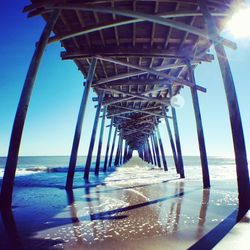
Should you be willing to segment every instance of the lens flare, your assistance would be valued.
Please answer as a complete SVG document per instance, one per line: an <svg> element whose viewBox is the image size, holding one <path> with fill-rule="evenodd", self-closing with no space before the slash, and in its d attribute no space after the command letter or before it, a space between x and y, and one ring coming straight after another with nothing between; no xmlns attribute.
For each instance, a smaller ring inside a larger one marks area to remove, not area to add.
<svg viewBox="0 0 250 250"><path fill-rule="evenodd" d="M231 18L228 22L226 26L226 27L230 34L234 36L236 38L241 38L239 39L246 38L250 38L250 26L249 28L250 22L250 7L248 6L239 10L234 14L233 14Z"/></svg>

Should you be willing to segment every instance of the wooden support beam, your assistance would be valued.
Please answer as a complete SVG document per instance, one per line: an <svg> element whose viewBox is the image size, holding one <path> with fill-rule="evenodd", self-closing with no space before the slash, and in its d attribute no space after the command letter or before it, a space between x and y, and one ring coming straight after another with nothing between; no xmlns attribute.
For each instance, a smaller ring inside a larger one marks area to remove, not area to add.
<svg viewBox="0 0 250 250"><path fill-rule="evenodd" d="M109 105L126 101L131 101L133 99L134 101L138 101L142 102L143 101L140 97L132 95L128 96L130 97L126 97L122 98L121 97L113 98L109 98L109 101L104 102L104 105ZM166 80L162 87L157 85L159 84L154 84L154 88L147 91L145 91L142 93L139 94L142 95L148 95L157 92L157 91L166 90L169 88L171 88L166 84ZM143 100L146 101L148 101L148 99ZM124 92L126 93L131 93L129 92ZM167 97L166 100L168 100ZM128 95L130 94L126 94Z"/></svg>
<svg viewBox="0 0 250 250"><path fill-rule="evenodd" d="M235 49L237 47L235 43L230 41L227 39L223 38L218 35L213 35L212 37L208 37L207 31L184 23L173 20L166 19L163 17L151 14L142 13L140 12L122 9L99 6L88 5L83 3L58 3L55 5L49 2L45 2L43 5L46 9L50 9L52 10L56 9L63 10L74 10L91 11L103 13L112 14L138 19L155 23L165 26L193 34L207 39L211 39L213 42L220 43L230 48Z"/></svg>
<svg viewBox="0 0 250 250"><path fill-rule="evenodd" d="M132 97L139 98L145 100L162 104L167 105L169 105L170 104L169 99L165 98L163 99L151 97L145 96L142 94L135 94L128 92L122 91L112 88L104 87L106 88L100 87L96 87L96 89L102 90L106 92L109 92L119 94L126 95ZM167 87L163 87L164 90ZM155 91L157 91L156 89Z"/></svg>
<svg viewBox="0 0 250 250"><path fill-rule="evenodd" d="M89 174L91 165L93 149L94 149L94 145L95 141L97 128L100 114L102 103L104 95L104 92L101 92L99 95L99 101L98 106L96 110L96 113L93 126L93 130L92 131L90 143L88 153L85 165L84 174L84 179L87 180L89 179Z"/></svg>
<svg viewBox="0 0 250 250"><path fill-rule="evenodd" d="M82 98L81 102L76 126L75 131L73 142L70 159L67 177L66 185L66 189L68 190L72 189L73 185L73 181L75 170L77 159L77 155L81 136L83 120L84 119L87 102L91 85L91 84L93 80L97 61L94 57L93 59L90 66L89 65L89 69Z"/></svg>
<svg viewBox="0 0 250 250"><path fill-rule="evenodd" d="M97 59L107 61L111 63L117 64L128 67L133 68L139 70L148 74L152 74L158 76L158 77L162 77L168 80L173 84L172 82L175 82L178 84L190 87L194 87L194 85L190 82L183 79L180 79L178 78L162 72L161 73L159 69L160 69L165 66L160 66L160 68L152 69L154 68L147 68L140 66L124 62L111 58L100 56L96 56ZM207 91L202 87L197 85L195 87L199 90L205 92ZM102 80L100 80L100 81L92 85L93 87L97 85L99 85ZM105 81L109 80L106 77ZM131 73L126 73L129 74Z"/></svg>
<svg viewBox="0 0 250 250"><path fill-rule="evenodd" d="M154 143L156 156L157 162L157 166L158 164L159 168L161 168L161 164L160 155L159 151L158 142L155 132L153 131L152 135Z"/></svg>
<svg viewBox="0 0 250 250"><path fill-rule="evenodd" d="M86 27L84 27L76 31L71 31L60 35L56 35L52 37L49 39L49 43L53 43L59 41L63 41L63 40L83 35L86 35L90 33L106 29L113 28L126 25L138 23L145 21L142 19L126 19L128 20L120 21L115 21L100 23ZM172 12L161 14L162 15L157 14L157 16L160 16L164 18L185 17L189 17L191 16L195 17L198 16L202 16L202 13L198 11L175 11L177 12ZM216 16L224 17L228 15L225 13L213 12L212 14Z"/></svg>
<svg viewBox="0 0 250 250"><path fill-rule="evenodd" d="M123 158L123 163L124 165L127 161L127 155L128 145L126 140L125 143Z"/></svg>
<svg viewBox="0 0 250 250"><path fill-rule="evenodd" d="M123 152L123 139L121 136L121 144L120 148L119 161L119 165L122 165L123 161L123 154L122 156Z"/></svg>
<svg viewBox="0 0 250 250"><path fill-rule="evenodd" d="M157 165L156 157L155 153L155 149L154 142L152 136L152 134L150 137L151 143L153 154L153 164L156 165Z"/></svg>
<svg viewBox="0 0 250 250"><path fill-rule="evenodd" d="M224 85L229 113L232 133L235 154L236 168L238 186L239 200L239 220L250 207L250 193L249 174L247 156L246 150L243 130L240 112L237 96L235 88L234 81L231 70L225 50L223 46L219 43L214 43L215 50L216 52L220 67ZM214 36L218 35L218 31L215 23L211 15L208 10L206 5L206 1L198 1L201 10L204 16L205 23L206 23L210 39Z"/></svg>
<svg viewBox="0 0 250 250"><path fill-rule="evenodd" d="M165 115L165 121L166 125L169 138L172 151L173 155L174 163L175 163L176 171L179 175L180 172L179 171L178 161L175 145L173 137L170 126L167 116L166 111L164 106L162 106L162 109Z"/></svg>
<svg viewBox="0 0 250 250"><path fill-rule="evenodd" d="M110 144L112 130L113 124L113 120L112 118L110 123L108 137L107 143L105 157L103 169L103 172L106 172L108 163L108 156Z"/></svg>
<svg viewBox="0 0 250 250"><path fill-rule="evenodd" d="M147 137L146 143L148 151L149 159L149 163L152 163L153 165L153 159L150 147L149 142Z"/></svg>
<svg viewBox="0 0 250 250"><path fill-rule="evenodd" d="M112 165L112 161L113 155L115 144L117 132L117 128L116 126L113 139L111 151L109 161L108 167L111 167Z"/></svg>
<svg viewBox="0 0 250 250"><path fill-rule="evenodd" d="M168 171L167 160L166 162L166 157L163 146L160 134L159 127L160 126L156 125L156 130L158 138L160 148L162 157L162 160L165 172L166 171Z"/></svg>
<svg viewBox="0 0 250 250"><path fill-rule="evenodd" d="M180 141L178 125L176 112L174 108L172 107L171 106L173 121L174 129L176 145L178 161L178 168L180 175L181 178L185 178L184 169L182 154Z"/></svg>
<svg viewBox="0 0 250 250"><path fill-rule="evenodd" d="M96 162L95 171L95 175L99 175L100 164L101 154L102 147L103 135L105 122L106 112L107 108L105 107L104 106L102 119L101 126L99 139L98 148Z"/></svg>
<svg viewBox="0 0 250 250"><path fill-rule="evenodd" d="M7 158L2 184L1 195L1 200L2 208L9 209L11 208L12 200L12 196L16 171L19 152L22 136L25 121L30 101L32 94L35 81L42 57L48 41L49 36L53 29L60 13L61 12L57 10L52 12L50 17L44 29L38 42L29 67L24 84L21 95L18 105L13 125Z"/></svg>
<svg viewBox="0 0 250 250"><path fill-rule="evenodd" d="M210 181L207 156L206 150L205 141L203 130L202 120L201 115L199 103L197 90L194 88L192 88L191 91L192 98L195 116L196 122L197 131L199 146L201 163L202 167L203 183L203 187L205 188L209 188L210 186ZM191 65L189 61L187 61L187 64L189 71L190 80L195 84L195 79L193 67Z"/></svg>
<svg viewBox="0 0 250 250"><path fill-rule="evenodd" d="M142 109L138 109L125 107L114 105L110 105L121 109L128 110L132 111L130 112L135 112L148 114L153 116L162 117L160 118L164 118L166 117L157 113L150 112Z"/></svg>
<svg viewBox="0 0 250 250"><path fill-rule="evenodd" d="M116 168L119 164L120 153L121 141L121 135L120 133L118 140L117 148L116 153L114 164L114 165Z"/></svg>
<svg viewBox="0 0 250 250"><path fill-rule="evenodd" d="M193 51L187 50L183 50L179 51L172 49L159 49L147 47L138 47L140 46L130 48L120 45L119 47L106 45L105 48L98 46L92 46L91 48L71 51L65 51L61 52L61 56L62 60L76 59L79 60L86 58L91 58L99 55L111 57L124 57L131 56L140 57L138 56L145 57L158 57L172 59L188 59L192 60L196 64L203 61L210 62L214 60L214 56L211 54L204 53L200 56L201 55L197 54L193 58Z"/></svg>

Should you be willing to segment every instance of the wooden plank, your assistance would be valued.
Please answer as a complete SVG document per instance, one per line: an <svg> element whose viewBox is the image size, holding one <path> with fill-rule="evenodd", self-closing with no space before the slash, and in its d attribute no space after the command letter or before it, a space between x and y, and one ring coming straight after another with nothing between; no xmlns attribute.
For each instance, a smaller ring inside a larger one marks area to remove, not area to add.
<svg viewBox="0 0 250 250"><path fill-rule="evenodd" d="M97 59L107 61L116 64L132 68L140 70L143 72L146 72L155 75L159 77L162 77L171 81L176 82L189 87L194 87L194 85L188 81L187 81L183 79L179 79L168 74L161 72L158 70L147 68L132 64L120 61L116 59L100 56L96 56ZM201 87L196 85L196 89L198 89L202 91L205 89ZM97 84L93 84L94 87ZM130 74L129 72L128 74Z"/></svg>
<svg viewBox="0 0 250 250"><path fill-rule="evenodd" d="M76 31L67 32L63 34L54 36L49 39L49 43L53 43L59 41L83 35L87 35L94 32L101 30L107 29L114 28L121 26L138 23L145 21L142 19L126 19L128 20L118 21L113 21L109 22L99 23L97 25L93 25L86 27L84 27ZM202 16L202 13L198 11L178 11L174 12L171 12L159 15L159 14L157 15L166 18L181 17L198 16ZM229 14L225 13L214 12L212 14L215 16L225 17Z"/></svg>
<svg viewBox="0 0 250 250"><path fill-rule="evenodd" d="M167 49L147 48L143 48L140 46L130 48L123 45L118 46L120 47L108 45L102 48L99 46L94 46L94 44L91 48L71 51L65 51L61 52L61 56L62 60L77 59L91 58L97 55L112 57L140 56L143 57L158 57L172 59L191 59L194 63L198 63L203 61L210 62L214 60L214 55L206 53L201 55L198 54L194 57L190 50L186 50L182 51L174 49Z"/></svg>
<svg viewBox="0 0 250 250"><path fill-rule="evenodd" d="M83 3L57 3L55 6L53 3L45 2L43 6L46 8L53 10L53 9L74 10L92 11L96 12L119 15L132 18L139 19L163 25L169 27L173 28L193 34L207 39L211 39L212 41L217 43L221 43L229 48L236 49L237 47L235 43L227 39L223 38L219 36L208 37L206 30L191 26L184 23L172 20L166 19L162 17L156 15L143 13L135 11L128 10L115 8L111 8L102 6L95 6L87 5Z"/></svg>

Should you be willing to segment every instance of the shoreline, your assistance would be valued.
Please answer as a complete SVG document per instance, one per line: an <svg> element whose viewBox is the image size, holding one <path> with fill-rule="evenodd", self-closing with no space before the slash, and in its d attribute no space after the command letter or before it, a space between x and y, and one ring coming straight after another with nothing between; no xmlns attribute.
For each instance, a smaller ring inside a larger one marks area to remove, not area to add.
<svg viewBox="0 0 250 250"><path fill-rule="evenodd" d="M98 178L91 176L90 183L84 184L81 173L77 173L75 180L76 185L72 192L65 192L64 187L64 181L66 177L64 173L54 173L29 176L30 183L25 182L27 176L19 177L14 191L13 215L12 222L7 222L12 226L9 235L16 240L17 235L24 249L150 249L186 249L191 246L211 230L216 227L237 209L237 195L236 184L234 180L227 180L227 186L224 180L211 180L212 185L211 189L202 190L202 180L180 179L173 173L155 169L139 160L133 158L130 162L112 172ZM11 249L6 229L2 218L0 224L1 233L5 239L0 245L6 242L2 249ZM16 228L15 234L12 229ZM46 175L51 177L45 179ZM44 179L38 178L39 175Z"/></svg>

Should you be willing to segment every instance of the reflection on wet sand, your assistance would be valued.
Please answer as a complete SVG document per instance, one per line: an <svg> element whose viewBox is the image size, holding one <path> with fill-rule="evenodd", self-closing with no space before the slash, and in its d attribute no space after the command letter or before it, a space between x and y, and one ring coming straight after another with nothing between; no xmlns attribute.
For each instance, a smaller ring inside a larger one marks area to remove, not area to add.
<svg viewBox="0 0 250 250"><path fill-rule="evenodd" d="M210 193L210 189L204 189L203 192L203 194L201 206L199 216L199 220L197 230L197 234L196 232L197 238L201 238L204 233L204 228L206 220L206 215L209 203Z"/></svg>
<svg viewBox="0 0 250 250"><path fill-rule="evenodd" d="M10 247L14 249L20 250L23 249L21 240L19 236L15 221L13 214L11 210L2 210L1 213L2 218L4 226L5 226L6 232L9 239Z"/></svg>
<svg viewBox="0 0 250 250"><path fill-rule="evenodd" d="M46 241L52 242L44 249L58 249L136 249L187 249L211 230L236 207L232 204L233 194L228 200L228 192L212 190L203 190L199 182L189 182L182 180L178 180L174 177L169 178L168 174L160 171L142 170L135 179L133 168L125 169L126 175L122 175L120 170L117 175L109 176L105 181L98 184L85 183L84 188L78 188L70 192L59 190L58 196L66 198L63 205L56 210L50 210L49 218L38 220L41 224L26 234L21 236L21 240L27 250L27 241L35 240L33 245L29 243L34 249L38 249ZM17 240L15 244L21 247L13 216L5 216L4 222L7 232ZM48 211L36 211L44 216ZM148 175L152 177L152 183L147 180ZM44 242L38 246L35 242ZM22 225L19 221L18 228ZM226 213L222 212L225 207Z"/></svg>

